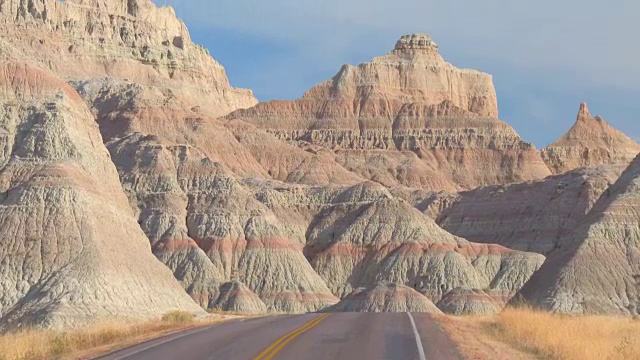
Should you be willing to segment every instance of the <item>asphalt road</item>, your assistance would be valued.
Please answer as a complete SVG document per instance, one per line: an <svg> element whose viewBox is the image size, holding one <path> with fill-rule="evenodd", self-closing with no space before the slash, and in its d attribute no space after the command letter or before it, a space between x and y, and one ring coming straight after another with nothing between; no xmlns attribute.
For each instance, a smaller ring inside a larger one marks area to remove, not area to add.
<svg viewBox="0 0 640 360"><path fill-rule="evenodd" d="M262 360L281 359L304 360L366 360L382 359L397 360L438 360L461 359L452 342L428 314L387 313L334 313L327 314L285 315L234 321L178 333L122 350L100 358L100 360L238 360Z"/></svg>

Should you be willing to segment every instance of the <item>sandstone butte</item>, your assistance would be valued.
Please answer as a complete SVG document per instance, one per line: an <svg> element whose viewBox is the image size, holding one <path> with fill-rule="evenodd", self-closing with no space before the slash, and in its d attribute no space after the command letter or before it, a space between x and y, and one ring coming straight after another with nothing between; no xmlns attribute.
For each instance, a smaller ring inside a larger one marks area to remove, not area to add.
<svg viewBox="0 0 640 360"><path fill-rule="evenodd" d="M236 111L226 117L231 123L247 123L297 147L334 161L342 168L360 177L378 182L388 187L405 186L439 191L469 189L480 186L539 179L549 175L550 171L533 145L523 142L511 127L498 119L497 99L491 76L475 70L459 69L448 63L439 54L437 45L426 35L408 35L402 37L390 53L358 66L344 65L332 79L315 86L298 100L261 103L254 107ZM300 160L284 153L264 151L254 143L251 147L257 159L277 180L315 183L328 177L341 182L354 180L335 175L336 171L326 165L314 172L324 172L322 179L305 174L300 177ZM314 171L306 162L302 164L309 172Z"/></svg>
<svg viewBox="0 0 640 360"><path fill-rule="evenodd" d="M369 311L419 311L463 313L491 313L499 310L519 292L535 301L547 299L526 285L549 256L556 270L571 265L559 254L586 239L570 231L590 217L626 165L595 157L588 167L553 176L538 151L498 117L496 94L490 76L473 70L460 70L443 61L434 42L426 35L402 36L390 54L358 66L344 66L333 79L314 87L299 100L258 103L250 91L232 88L223 69L204 49L192 43L188 31L170 8L158 8L148 0L20 0L0 3L0 38L2 149L0 220L0 261L3 265L0 322L3 330L29 325L51 327L74 326L113 315L135 318L154 317L174 308L197 312L207 309L261 313L266 311L299 312L338 309ZM627 284L636 275L621 256L609 265ZM584 285L584 298L600 291ZM568 306L552 306L552 310L565 311ZM572 285L557 280L558 288Z"/></svg>

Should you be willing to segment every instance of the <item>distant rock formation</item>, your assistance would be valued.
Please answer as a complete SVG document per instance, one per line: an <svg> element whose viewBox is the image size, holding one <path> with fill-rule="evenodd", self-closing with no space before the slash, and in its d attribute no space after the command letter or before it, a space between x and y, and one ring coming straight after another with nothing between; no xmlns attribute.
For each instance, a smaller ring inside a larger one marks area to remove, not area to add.
<svg viewBox="0 0 640 360"><path fill-rule="evenodd" d="M591 211L576 228L564 241L562 250L552 255L544 265L523 288L520 294L525 300L539 307L553 311L570 314L587 314L638 315L640 306L640 155L622 175L618 181L608 189Z"/></svg>
<svg viewBox="0 0 640 360"><path fill-rule="evenodd" d="M356 289L339 303L330 309L331 311L354 312L413 312L439 314L442 313L428 298L411 288L393 283L379 283L374 287L369 289L363 288Z"/></svg>
<svg viewBox="0 0 640 360"><path fill-rule="evenodd" d="M300 148L332 158L343 168L363 178L375 181L387 186L405 186L436 190L454 190L543 178L551 174L532 144L524 143L510 126L498 119L497 101L491 76L474 70L460 70L443 60L434 42L426 35L409 35L401 38L392 53L357 66L345 65L335 77L312 88L299 100L262 103L252 108L235 112L226 117L230 120L246 122ZM257 160L280 180L291 178L281 164L298 160L290 159L287 154L281 154L281 159L263 156Z"/></svg>
<svg viewBox="0 0 640 360"><path fill-rule="evenodd" d="M640 152L640 145L621 132L610 126L605 120L598 116L594 118L590 114L587 104L583 103L580 107L576 123L562 138L542 150L542 157L554 174L561 173L582 167L592 167L604 164L622 165L627 166Z"/></svg>

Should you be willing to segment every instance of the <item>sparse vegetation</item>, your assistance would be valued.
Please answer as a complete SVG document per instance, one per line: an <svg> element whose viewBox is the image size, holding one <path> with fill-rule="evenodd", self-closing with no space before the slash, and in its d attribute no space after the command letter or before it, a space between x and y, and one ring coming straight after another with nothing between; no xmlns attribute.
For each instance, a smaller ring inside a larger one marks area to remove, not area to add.
<svg viewBox="0 0 640 360"><path fill-rule="evenodd" d="M7 334L0 337L0 360L29 360L52 359L64 359L75 358L81 355L99 353L122 347L171 332L219 321L219 318L199 321L190 313L176 311L165 314L161 320L141 323L111 322L105 322L66 332L59 332L36 329Z"/></svg>
<svg viewBox="0 0 640 360"><path fill-rule="evenodd" d="M165 322L177 324L182 324L189 323L194 321L195 317L193 314L187 312L181 311L174 311L166 314L162 317L162 321Z"/></svg>
<svg viewBox="0 0 640 360"><path fill-rule="evenodd" d="M554 314L535 310L525 307L507 309L497 316L487 327L491 336L545 359L574 360L613 360L640 359L640 321L621 317L589 316L573 317Z"/></svg>

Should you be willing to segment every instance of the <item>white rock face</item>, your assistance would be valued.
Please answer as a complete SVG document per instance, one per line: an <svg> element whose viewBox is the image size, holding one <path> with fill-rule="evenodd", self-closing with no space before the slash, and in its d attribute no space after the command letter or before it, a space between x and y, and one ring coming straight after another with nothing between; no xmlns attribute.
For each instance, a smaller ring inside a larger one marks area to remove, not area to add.
<svg viewBox="0 0 640 360"><path fill-rule="evenodd" d="M472 70L457 69L442 59L433 40L424 35L402 36L391 53L355 67L346 65L333 79L315 86L299 100L258 104L249 91L231 88L222 67L191 40L187 29L170 8L158 8L146 0L36 0L0 1L0 61L32 59L34 66L11 65L2 70L0 121L0 259L10 266L0 269L0 323L7 327L30 323L61 327L115 314L146 318L174 308L198 311L197 307L238 312L303 312L339 309L354 311L437 311L434 302L451 313L490 313L504 305L545 262L545 256L569 247L566 234L580 223L618 173L615 167L581 170L545 179L551 172L534 146L523 142L510 126L500 120L491 76ZM631 305L633 293L618 286L615 304ZM614 262L628 265L620 283L635 274L632 263L619 255Z"/></svg>
<svg viewBox="0 0 640 360"><path fill-rule="evenodd" d="M2 129L0 165L0 253L0 331L33 325L55 328L81 325L96 319L117 317L133 319L157 317L173 309L202 312L185 293L166 268L150 254L148 240L137 224L120 185L118 177L93 118L80 96L61 80L44 71L23 63L3 60L0 64L0 121Z"/></svg>

